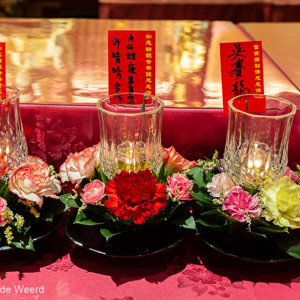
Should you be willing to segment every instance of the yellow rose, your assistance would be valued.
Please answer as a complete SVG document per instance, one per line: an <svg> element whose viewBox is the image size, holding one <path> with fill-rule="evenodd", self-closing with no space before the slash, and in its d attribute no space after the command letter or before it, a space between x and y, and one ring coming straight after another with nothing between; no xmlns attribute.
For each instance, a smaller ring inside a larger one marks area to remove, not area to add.
<svg viewBox="0 0 300 300"><path fill-rule="evenodd" d="M283 227L300 228L300 186L290 179L290 177L285 176L280 179L267 185L262 189L261 197L262 205L265 208L262 215L267 221L273 221L274 224Z"/></svg>

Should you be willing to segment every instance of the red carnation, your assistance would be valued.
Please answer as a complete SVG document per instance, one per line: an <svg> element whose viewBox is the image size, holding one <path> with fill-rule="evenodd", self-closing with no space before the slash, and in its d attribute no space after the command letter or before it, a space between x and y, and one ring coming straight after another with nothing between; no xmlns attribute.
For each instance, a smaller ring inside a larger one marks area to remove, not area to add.
<svg viewBox="0 0 300 300"><path fill-rule="evenodd" d="M138 173L122 171L120 174L116 174L115 178L107 183L105 192L109 199L110 200L103 201L109 212L124 220L128 220L132 219L135 224L141 224L154 216L163 210L167 204L166 186L162 183L157 183L157 178L151 173L149 169L141 170Z"/></svg>

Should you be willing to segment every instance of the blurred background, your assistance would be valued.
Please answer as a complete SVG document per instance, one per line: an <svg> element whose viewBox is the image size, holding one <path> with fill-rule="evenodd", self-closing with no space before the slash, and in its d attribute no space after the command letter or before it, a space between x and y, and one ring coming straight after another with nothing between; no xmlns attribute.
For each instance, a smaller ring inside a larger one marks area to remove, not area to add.
<svg viewBox="0 0 300 300"><path fill-rule="evenodd" d="M300 21L300 0L83 0L0 0L0 17L16 17L39 18L91 18L114 19L146 19L151 20L155 19L162 20L227 20L235 23L242 22L295 22Z"/></svg>

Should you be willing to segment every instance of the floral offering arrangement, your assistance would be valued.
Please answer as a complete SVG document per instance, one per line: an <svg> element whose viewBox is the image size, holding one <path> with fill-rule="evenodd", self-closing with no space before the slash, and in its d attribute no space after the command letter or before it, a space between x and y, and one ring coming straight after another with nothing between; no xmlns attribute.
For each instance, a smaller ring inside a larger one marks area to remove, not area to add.
<svg viewBox="0 0 300 300"><path fill-rule="evenodd" d="M42 232L41 227L53 221L55 216L63 213L67 208L59 199L58 195L61 191L61 184L57 177L52 166L47 165L44 161L37 157L33 156L28 156L26 161L13 170L7 181L1 179L0 182L0 246L9 246L29 250L34 250L33 240L34 240L35 231Z"/></svg>
<svg viewBox="0 0 300 300"><path fill-rule="evenodd" d="M196 182L197 192L194 185L194 190L191 194L196 200L195 212L197 211L197 223L204 227L219 233L224 236L229 237L230 235L235 239L238 237L244 237L248 242L252 238L261 238L265 240L270 239L284 252L296 258L300 258L300 241L294 229L300 228L300 186L299 173L300 169L299 164L297 167L298 171L293 171L287 167L284 176L277 180L263 186L262 188L250 191L234 183L224 170L222 166L222 159L218 160L218 153L216 152L211 160L199 160L194 170ZM232 242L232 238L227 241Z"/></svg>
<svg viewBox="0 0 300 300"><path fill-rule="evenodd" d="M99 144L88 148L78 153L71 153L60 167L60 175L62 183L69 182L76 186L72 193L61 195L60 199L68 206L78 210L74 223L86 225L99 225L101 234L107 240L117 234L159 222L169 222L183 228L196 229L196 225L191 212L193 198L190 193L193 188L193 177L188 175L188 170L195 166L196 161L190 161L184 158L172 147L163 150L163 165L159 173L155 174L148 169L142 169L137 172L122 171L109 181L100 169L99 150Z"/></svg>
<svg viewBox="0 0 300 300"><path fill-rule="evenodd" d="M76 209L75 224L90 225L99 225L100 234L108 241L112 237L132 229L143 228L143 226L160 222L169 222L183 228L199 231L204 228L209 229L210 235L219 234L227 237L245 235L246 239L257 238L272 239L282 251L294 257L300 258L300 242L293 229L300 228L300 200L299 167L295 173L287 167L285 176L264 186L260 189L250 191L234 183L224 170L221 160L216 152L211 160L190 161L184 158L172 147L167 149L163 148L163 165L159 173L155 174L148 169L132 172L122 171L109 181L99 167L99 144L88 148L78 153L71 153L60 167L60 176L63 183L68 182L76 186L71 193L61 195L60 200L67 206Z"/></svg>

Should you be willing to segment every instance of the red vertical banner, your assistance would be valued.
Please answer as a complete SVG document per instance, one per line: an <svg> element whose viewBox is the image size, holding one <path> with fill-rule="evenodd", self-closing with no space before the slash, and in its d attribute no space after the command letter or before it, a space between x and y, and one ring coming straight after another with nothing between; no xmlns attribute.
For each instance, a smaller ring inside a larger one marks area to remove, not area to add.
<svg viewBox="0 0 300 300"><path fill-rule="evenodd" d="M228 43L220 43L221 64L222 86L224 114L228 114L228 102L230 99L239 95L248 94L264 94L263 69L262 41L252 41L248 42ZM265 110L265 97L257 97L255 102L247 103L247 108L248 112L260 112ZM244 110L243 104L240 109Z"/></svg>
<svg viewBox="0 0 300 300"><path fill-rule="evenodd" d="M6 66L5 49L5 44L6 43L2 42L0 44L0 99L5 99L6 97L6 87L5 89L6 81Z"/></svg>
<svg viewBox="0 0 300 300"><path fill-rule="evenodd" d="M108 58L109 94L132 93L143 93L155 95L155 31L132 31L122 30L120 31L108 31ZM138 103L134 96L129 96L125 99L120 95L115 102L120 103Z"/></svg>

